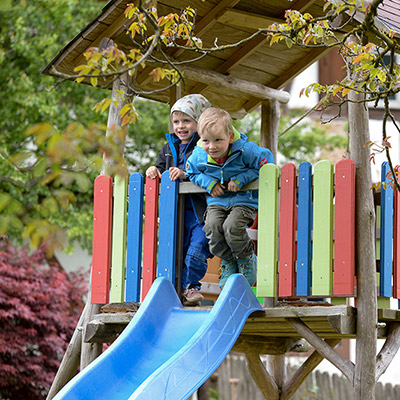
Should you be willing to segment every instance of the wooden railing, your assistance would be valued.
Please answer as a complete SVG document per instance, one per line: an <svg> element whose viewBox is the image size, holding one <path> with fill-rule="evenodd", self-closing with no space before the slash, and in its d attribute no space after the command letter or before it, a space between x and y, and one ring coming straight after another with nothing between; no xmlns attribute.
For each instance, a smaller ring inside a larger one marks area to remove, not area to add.
<svg viewBox="0 0 400 400"><path fill-rule="evenodd" d="M287 164L280 169L274 165L264 165L260 171L260 178L245 187L249 190L259 190L258 239L257 245L258 257L257 295L261 297L318 297L331 298L334 303L344 302L347 298L356 296L355 228L355 165L351 160L343 159L334 166L328 161L321 161L313 167L307 162L300 164L298 171L293 164ZM175 282L182 260L179 256L180 242L180 205L185 194L205 191L189 182L171 182L167 172L162 175L161 185L158 180L144 179L140 173L132 174L128 182L118 177L112 183L112 178L106 175L99 176L95 182L92 281L92 302L101 304L111 302L137 302L144 298L156 276L165 276ZM389 308L389 298L400 298L400 234L400 198L388 184L382 186L377 232L377 252L379 261L378 286L381 307ZM383 182L388 182L388 166L385 162L382 167Z"/></svg>

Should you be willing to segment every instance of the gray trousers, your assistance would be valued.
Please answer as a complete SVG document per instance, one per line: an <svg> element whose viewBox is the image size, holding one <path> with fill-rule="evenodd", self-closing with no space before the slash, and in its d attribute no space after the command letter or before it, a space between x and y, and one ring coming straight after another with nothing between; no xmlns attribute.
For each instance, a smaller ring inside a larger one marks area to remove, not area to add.
<svg viewBox="0 0 400 400"><path fill-rule="evenodd" d="M249 206L239 205L228 207L217 205L211 205L207 207L205 215L205 225L203 229L209 242L210 251L213 255L217 256L226 261L232 261L238 259L245 259L254 253L254 244L247 234L246 228L252 225L257 213L257 209Z"/></svg>

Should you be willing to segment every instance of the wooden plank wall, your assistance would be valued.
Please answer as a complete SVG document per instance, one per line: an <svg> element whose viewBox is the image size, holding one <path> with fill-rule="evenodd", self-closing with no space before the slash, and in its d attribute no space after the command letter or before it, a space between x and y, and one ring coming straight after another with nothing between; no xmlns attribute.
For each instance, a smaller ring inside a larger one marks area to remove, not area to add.
<svg viewBox="0 0 400 400"><path fill-rule="evenodd" d="M311 164L305 163L300 164L298 179L296 168L293 164L287 164L282 168L279 181L279 169L272 165L263 166L260 172L259 185L260 189L258 235L258 264L257 297L274 297L277 293L279 297L308 296L330 297L335 296L354 296L355 292L355 164L350 160L340 160L335 167L335 189L333 164L328 161L321 161L314 166L314 174L311 176ZM276 254L276 244L279 243L279 258ZM338 240L334 242L334 231Z"/></svg>
<svg viewBox="0 0 400 400"><path fill-rule="evenodd" d="M315 165L313 175L311 165L305 162L300 165L298 173L294 164L287 164L280 170L276 165L268 164L261 168L259 181L258 246L258 275L256 292L258 297L291 297L312 296L337 298L355 297L355 165L351 160L343 159L334 166L328 161L321 161ZM103 174L95 182L92 284L92 302L100 304L109 302L138 301L143 300L156 276L165 276L174 281L176 274L177 207L179 183L170 181L168 173L163 175L160 186L158 180L146 179L145 191L143 175L136 173L131 176L129 182L129 212L126 179L116 178L112 188L112 178ZM379 295L384 299L399 298L400 292L400 211L400 198L389 185L388 165L384 163L382 167L382 179L386 184L382 191L379 244L380 271L379 278Z"/></svg>

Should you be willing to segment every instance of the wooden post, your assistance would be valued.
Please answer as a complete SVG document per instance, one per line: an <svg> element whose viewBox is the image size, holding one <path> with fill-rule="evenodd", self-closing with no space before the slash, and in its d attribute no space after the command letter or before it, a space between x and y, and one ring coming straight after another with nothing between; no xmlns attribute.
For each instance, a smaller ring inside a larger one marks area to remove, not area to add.
<svg viewBox="0 0 400 400"><path fill-rule="evenodd" d="M176 274L175 287L179 297L181 296L182 276L183 265L184 261L183 254L184 232L184 207L185 195L179 195L178 206L178 221L177 240L176 263ZM182 97L182 93L181 86L175 85L170 90L170 99L169 103L171 109L175 102ZM173 127L171 117L169 123L169 127L171 134L173 131Z"/></svg>
<svg viewBox="0 0 400 400"><path fill-rule="evenodd" d="M280 116L280 106L278 100L264 100L261 105L261 124L260 141L260 145L270 149L274 157L276 163L276 159L278 150L278 132Z"/></svg>
<svg viewBox="0 0 400 400"><path fill-rule="evenodd" d="M278 150L278 132L280 116L280 105L278 100L270 99L272 100L264 100L261 105L261 121L260 144L263 147L269 148L273 155L275 162L276 162ZM270 375L272 376L279 389L282 387L284 381L285 365L285 355L268 355L267 357ZM264 298L264 306L269 307L274 307L276 303L276 299L272 298Z"/></svg>
<svg viewBox="0 0 400 400"><path fill-rule="evenodd" d="M63 386L67 383L73 378L77 371L79 366L81 350L82 340L82 331L83 327L82 325L89 305L87 302L81 315L78 323L62 360L58 370L47 395L46 400L51 400Z"/></svg>
<svg viewBox="0 0 400 400"><path fill-rule="evenodd" d="M170 109L171 109L175 102L182 97L182 95L181 86L174 85L170 90L170 101L169 99ZM173 132L173 128L171 119L170 117L169 124L169 128L170 132Z"/></svg>
<svg viewBox="0 0 400 400"><path fill-rule="evenodd" d="M375 384L377 328L377 305L375 251L375 214L372 190L371 167L369 159L369 148L363 145L370 140L369 133L369 126L368 111L364 103L352 103L351 101L363 100L362 96L350 91L349 95L348 114L350 137L350 152L351 158L356 164L356 252L357 274L357 330L355 375L353 384L355 391L355 399L362 400L375 400Z"/></svg>

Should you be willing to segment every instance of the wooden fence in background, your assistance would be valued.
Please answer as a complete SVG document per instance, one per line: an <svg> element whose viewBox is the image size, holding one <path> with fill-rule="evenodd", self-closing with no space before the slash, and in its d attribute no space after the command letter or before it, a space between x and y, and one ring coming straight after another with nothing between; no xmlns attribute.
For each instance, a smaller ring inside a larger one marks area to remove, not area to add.
<svg viewBox="0 0 400 400"><path fill-rule="evenodd" d="M218 397L214 395L209 399L216 400L264 400L260 392L250 376L244 356L240 354L231 353L224 361L214 374L212 378L214 388L218 393ZM354 398L350 382L345 378L336 374L329 374L325 372L316 371L306 379L292 398L294 400L351 400ZM396 400L400 399L400 385L383 384L378 382L376 389L376 400ZM294 367L288 366L288 374L292 374ZM196 396L191 397L195 400Z"/></svg>

